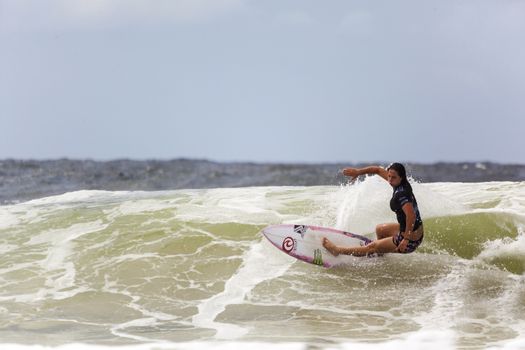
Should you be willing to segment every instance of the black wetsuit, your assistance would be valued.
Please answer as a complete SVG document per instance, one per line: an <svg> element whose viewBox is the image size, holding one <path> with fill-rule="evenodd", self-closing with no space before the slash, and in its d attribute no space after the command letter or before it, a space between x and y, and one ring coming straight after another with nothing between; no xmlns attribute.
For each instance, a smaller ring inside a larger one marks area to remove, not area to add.
<svg viewBox="0 0 525 350"><path fill-rule="evenodd" d="M397 247L403 239L401 232L406 232L406 215L402 209L403 206L407 203L412 203L416 217L412 231L416 231L422 224L421 218L415 197L411 192L402 185L394 188L393 196L390 202L391 210L396 213L398 223L400 224L400 233L393 237L393 242ZM406 248L405 253L413 252L420 244L422 242L423 236L416 241L410 240Z"/></svg>
<svg viewBox="0 0 525 350"><path fill-rule="evenodd" d="M416 216L415 224L412 231L417 230L422 223L416 200L413 194L408 191L402 184L394 189L392 198L390 202L390 206L391 210L395 212L397 217L397 220L400 225L400 231L405 233L406 227L406 216L402 208L408 202L412 203Z"/></svg>

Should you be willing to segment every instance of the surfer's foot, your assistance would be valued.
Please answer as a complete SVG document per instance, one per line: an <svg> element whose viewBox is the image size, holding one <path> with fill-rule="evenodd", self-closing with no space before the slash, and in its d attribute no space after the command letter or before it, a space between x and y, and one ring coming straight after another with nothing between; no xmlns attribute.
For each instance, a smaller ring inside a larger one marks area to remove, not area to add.
<svg viewBox="0 0 525 350"><path fill-rule="evenodd" d="M339 251L338 247L326 238L323 238L323 243L322 241L323 247L325 247L332 255L337 256L339 255Z"/></svg>

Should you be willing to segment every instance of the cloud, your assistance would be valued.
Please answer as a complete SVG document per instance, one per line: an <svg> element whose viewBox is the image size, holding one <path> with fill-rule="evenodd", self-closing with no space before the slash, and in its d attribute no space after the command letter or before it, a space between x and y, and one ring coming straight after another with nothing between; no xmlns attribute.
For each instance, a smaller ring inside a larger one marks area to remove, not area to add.
<svg viewBox="0 0 525 350"><path fill-rule="evenodd" d="M240 11L246 7L245 0L50 0L46 1L34 0L0 0L0 30L17 31L22 31L92 26L103 25L107 26L131 23L136 24L143 24L169 22L182 23L197 23L207 21Z"/></svg>
<svg viewBox="0 0 525 350"><path fill-rule="evenodd" d="M189 22L205 20L220 16L240 8L243 4L242 0L137 0L64 0L60 3L68 10L68 13L74 16L94 17L101 16L117 16L122 15L131 19L139 20L144 19L161 19Z"/></svg>

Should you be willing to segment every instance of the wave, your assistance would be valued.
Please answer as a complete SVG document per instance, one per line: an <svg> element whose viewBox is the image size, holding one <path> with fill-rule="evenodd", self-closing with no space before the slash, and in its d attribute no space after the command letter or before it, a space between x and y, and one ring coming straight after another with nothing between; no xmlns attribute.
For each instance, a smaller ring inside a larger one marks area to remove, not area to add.
<svg viewBox="0 0 525 350"><path fill-rule="evenodd" d="M0 334L5 341L20 342L35 330L48 334L49 344L64 343L63 333L56 329L67 329L75 341L113 342L165 340L176 342L213 339L270 340L278 332L283 341L297 341L292 329L306 336L307 341L339 341L393 340L397 334L407 334L418 329L427 330L443 316L443 327L454 326L479 330L479 342L495 343L521 334L525 275L525 200L525 184L511 182L461 184L455 183L413 184L425 225L425 241L417 253L406 256L392 254L380 259L357 259L349 266L328 270L298 262L270 246L258 232L268 224L299 223L333 227L373 237L376 224L396 220L388 205L392 189L382 180L371 177L349 186L278 187L255 187L143 192L80 191L0 207L0 311L10 316L9 321L0 321ZM415 303L402 305L406 319L396 311L397 295L414 295ZM491 325L482 323L477 315L491 313L491 321L505 331L495 334ZM466 330L459 330L458 343L472 341L472 335ZM336 332L330 325L334 323L347 325ZM487 311L488 306L499 311Z"/></svg>
<svg viewBox="0 0 525 350"><path fill-rule="evenodd" d="M525 270L525 237L522 223L516 223L515 214L486 212L488 213L473 213L455 216L432 218L425 221L425 229L429 232L425 238L425 245L420 251L438 254L448 254L466 259L483 261L488 264L497 266L517 274L523 274Z"/></svg>
<svg viewBox="0 0 525 350"><path fill-rule="evenodd" d="M18 204L0 207L0 229L6 243L0 247L0 251L8 252L17 245L12 243L25 237L29 244L37 242L56 242L60 236L63 241L77 241L95 231L97 235L105 235L109 232L120 232L128 237L131 247L151 232L164 235L165 239L185 236L183 226L189 232L214 231L213 238L221 239L254 240L262 226L280 223L300 223L334 227L374 238L375 224L394 221L395 217L388 207L389 187L376 178L368 178L351 186L283 187L263 187L141 192L77 191ZM525 185L521 183L500 183L454 184L450 183L416 184L415 188L425 225L425 243L420 250L425 253L448 254L466 259L481 257L499 260L497 256L519 258L525 255L525 248L522 244L525 221L524 209ZM522 268L508 266L512 272L523 273ZM16 231L16 239L7 241L5 237L12 236Z"/></svg>

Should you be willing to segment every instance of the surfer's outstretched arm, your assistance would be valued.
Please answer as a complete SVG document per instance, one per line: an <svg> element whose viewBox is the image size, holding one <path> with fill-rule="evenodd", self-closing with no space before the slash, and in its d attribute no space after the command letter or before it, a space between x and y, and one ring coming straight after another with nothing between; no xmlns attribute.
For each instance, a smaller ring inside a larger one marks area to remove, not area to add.
<svg viewBox="0 0 525 350"><path fill-rule="evenodd" d="M382 177L384 179L388 181L388 174L387 170L379 166L368 166L370 167L358 168L352 168L350 167L343 169L343 175L347 176L352 178L352 181L356 179L358 176L367 174L378 175Z"/></svg>

